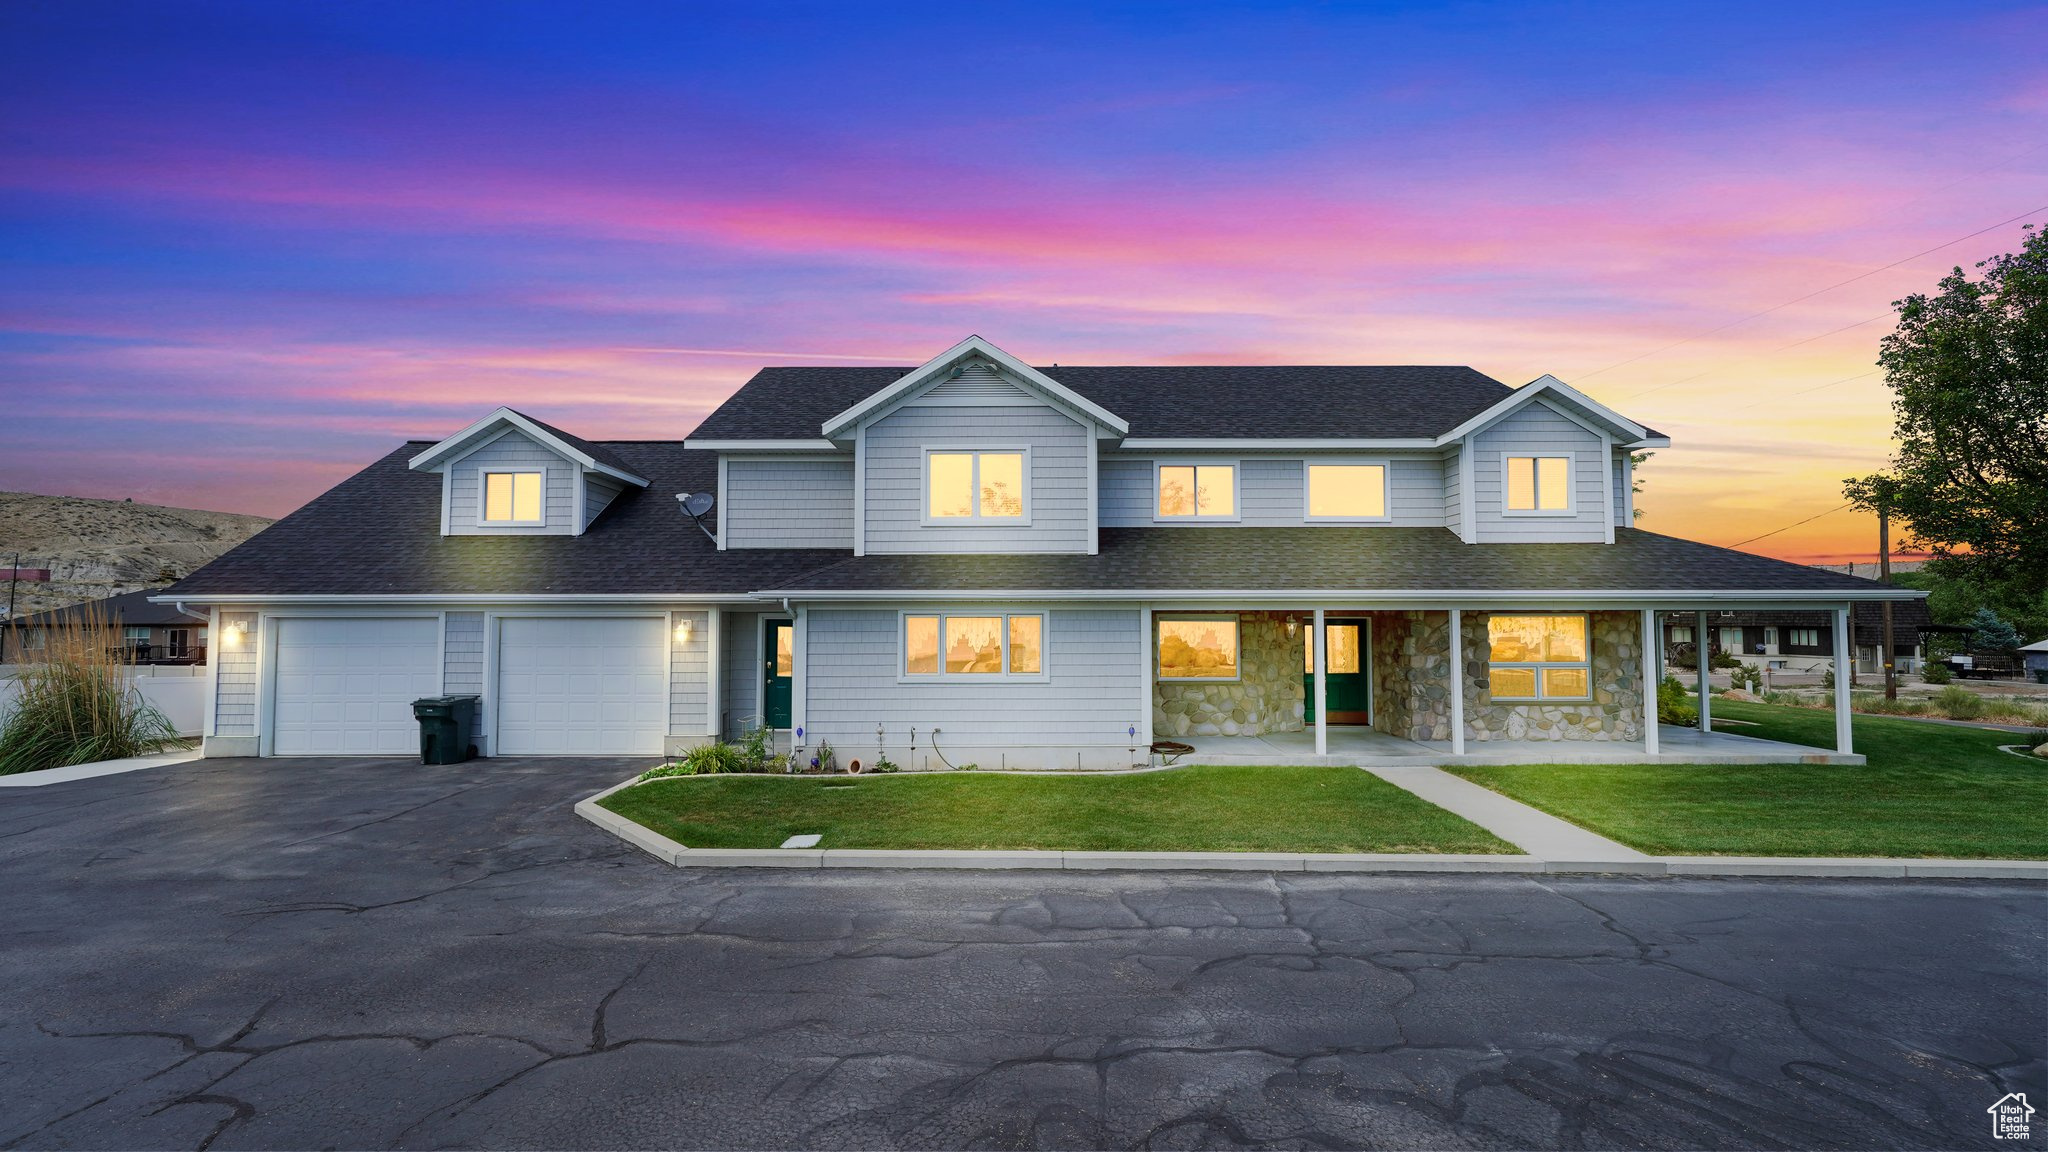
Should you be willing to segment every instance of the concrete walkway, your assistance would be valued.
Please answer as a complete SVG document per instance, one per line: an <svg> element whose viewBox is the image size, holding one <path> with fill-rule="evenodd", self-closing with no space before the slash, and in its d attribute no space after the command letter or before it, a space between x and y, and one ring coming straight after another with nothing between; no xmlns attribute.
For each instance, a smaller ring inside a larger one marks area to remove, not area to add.
<svg viewBox="0 0 2048 1152"><path fill-rule="evenodd" d="M1649 865L1652 857L1522 803L1514 799L1431 766L1368 766L1365 770L1395 786L1479 826L1528 853L1561 868L1600 865L1602 871L1632 871Z"/></svg>

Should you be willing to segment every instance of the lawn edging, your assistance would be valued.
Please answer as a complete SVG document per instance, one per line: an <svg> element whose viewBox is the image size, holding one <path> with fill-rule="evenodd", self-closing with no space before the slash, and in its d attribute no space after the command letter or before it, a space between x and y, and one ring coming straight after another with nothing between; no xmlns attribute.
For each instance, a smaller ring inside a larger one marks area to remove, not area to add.
<svg viewBox="0 0 2048 1152"><path fill-rule="evenodd" d="M602 807L600 801L639 782L635 776L577 802L574 813L671 867L864 868L1099 871L1158 870L1391 873L1623 874L1746 877L1971 878L2048 880L2048 861L1698 857L1651 857L1638 861L1551 860L1532 855L1385 853L1196 852L1124 852L1061 850L765 849L700 848L693 849Z"/></svg>

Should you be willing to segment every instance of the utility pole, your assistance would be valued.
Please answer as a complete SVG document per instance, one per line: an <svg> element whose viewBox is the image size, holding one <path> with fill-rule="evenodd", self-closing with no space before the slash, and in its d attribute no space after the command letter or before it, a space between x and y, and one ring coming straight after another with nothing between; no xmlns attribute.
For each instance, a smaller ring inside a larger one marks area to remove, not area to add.
<svg viewBox="0 0 2048 1152"><path fill-rule="evenodd" d="M13 622L15 615L15 595L19 580L20 566L20 555L18 551L13 556L9 572L10 576L8 606L5 622L0 624L0 663L5 663L8 641L12 638L14 629Z"/></svg>
<svg viewBox="0 0 2048 1152"><path fill-rule="evenodd" d="M1881 656L1883 665L1885 698L1890 702L1897 699L1893 626L1893 602L1888 599L1881 602ZM1889 535L1889 506L1891 494L1889 483L1885 483L1879 488L1878 499L1880 581L1886 584L1891 584L1891 569Z"/></svg>

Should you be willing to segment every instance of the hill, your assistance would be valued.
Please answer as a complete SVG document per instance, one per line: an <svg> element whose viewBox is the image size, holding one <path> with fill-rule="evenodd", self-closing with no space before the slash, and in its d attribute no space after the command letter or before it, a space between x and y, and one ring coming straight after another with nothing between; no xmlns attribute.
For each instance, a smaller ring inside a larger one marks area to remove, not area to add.
<svg viewBox="0 0 2048 1152"><path fill-rule="evenodd" d="M186 575L268 526L273 521L261 517L118 501L0 491L0 570L9 565L18 551L24 567L50 567L51 583L19 583L15 595L15 613L20 614L161 585ZM0 613L6 608L6 582L0 579Z"/></svg>

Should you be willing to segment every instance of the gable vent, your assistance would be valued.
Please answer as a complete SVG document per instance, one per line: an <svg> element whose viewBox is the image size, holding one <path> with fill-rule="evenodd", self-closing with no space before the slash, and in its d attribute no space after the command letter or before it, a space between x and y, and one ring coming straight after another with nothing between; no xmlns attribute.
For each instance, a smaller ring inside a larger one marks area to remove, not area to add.
<svg viewBox="0 0 2048 1152"><path fill-rule="evenodd" d="M973 363L965 366L955 375L933 387L927 395L942 397L995 397L1016 395L1020 391L1007 380L991 365L984 363Z"/></svg>

